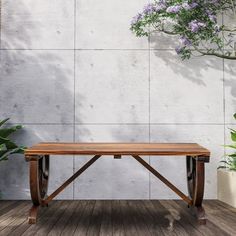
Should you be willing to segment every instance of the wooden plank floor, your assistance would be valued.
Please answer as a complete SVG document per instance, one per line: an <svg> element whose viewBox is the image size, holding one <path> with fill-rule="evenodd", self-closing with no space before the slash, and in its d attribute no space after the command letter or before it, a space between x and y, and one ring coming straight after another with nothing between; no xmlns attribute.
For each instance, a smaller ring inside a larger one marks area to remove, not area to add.
<svg viewBox="0 0 236 236"><path fill-rule="evenodd" d="M184 202L180 201L165 200L161 201L156 200L148 201L137 200L133 201L129 200L85 201L53 201L48 208L46 207L40 210L37 225L29 225L27 222L27 214L31 205L30 201L0 201L0 236L18 236L22 235L26 236L39 235L45 236L48 235L53 236L66 235L101 235L105 236L110 235L133 235L137 236L160 235L192 235L190 236L198 235L213 236L236 235L236 209L216 200L209 200L204 202L208 220L206 225L198 225Z"/></svg>

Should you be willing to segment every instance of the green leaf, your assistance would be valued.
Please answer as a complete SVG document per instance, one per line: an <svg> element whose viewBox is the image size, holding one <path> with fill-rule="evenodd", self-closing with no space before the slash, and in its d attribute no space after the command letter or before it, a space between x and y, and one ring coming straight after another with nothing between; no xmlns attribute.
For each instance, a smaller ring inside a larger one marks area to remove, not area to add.
<svg viewBox="0 0 236 236"><path fill-rule="evenodd" d="M236 112L234 115L234 119L236 119Z"/></svg>
<svg viewBox="0 0 236 236"><path fill-rule="evenodd" d="M10 141L9 139L0 137L0 145L3 144L4 144Z"/></svg>
<svg viewBox="0 0 236 236"><path fill-rule="evenodd" d="M14 154L23 154L26 148L27 147L21 146L19 146L9 139L8 136L20 129L22 128L22 125L16 125L8 128L0 129L0 161L7 160L9 155ZM2 125L10 119L8 118L0 122L0 126Z"/></svg>
<svg viewBox="0 0 236 236"><path fill-rule="evenodd" d="M0 151L5 151L6 149L6 148L5 144L0 144Z"/></svg>
<svg viewBox="0 0 236 236"><path fill-rule="evenodd" d="M25 150L25 147L21 146L13 149L9 149L5 151L0 152L0 161L5 160L7 160L9 155L16 154L23 154Z"/></svg>
<svg viewBox="0 0 236 236"><path fill-rule="evenodd" d="M0 126L1 126L9 120L11 118L7 118L1 121L0 122Z"/></svg>
<svg viewBox="0 0 236 236"><path fill-rule="evenodd" d="M14 126L10 128L0 129L0 137L6 138L11 134L22 128L22 126L21 125L18 125Z"/></svg>
<svg viewBox="0 0 236 236"><path fill-rule="evenodd" d="M224 166L220 166L216 169L226 169L228 167Z"/></svg>
<svg viewBox="0 0 236 236"><path fill-rule="evenodd" d="M222 160L221 162L220 160L220 163L224 163L228 165L231 164L227 161Z"/></svg>
<svg viewBox="0 0 236 236"><path fill-rule="evenodd" d="M3 160L7 159L9 155L19 153L21 153L21 148L17 148L10 150L6 152L2 155L0 157L0 161Z"/></svg>
<svg viewBox="0 0 236 236"><path fill-rule="evenodd" d="M4 138L0 137L0 144L5 144L5 145L7 149L14 149L18 147L15 143L6 138Z"/></svg>
<svg viewBox="0 0 236 236"><path fill-rule="evenodd" d="M232 154L228 154L227 156L229 157L233 157L236 158L236 153Z"/></svg>
<svg viewBox="0 0 236 236"><path fill-rule="evenodd" d="M223 146L228 147L231 148L236 149L236 144L232 145L225 145Z"/></svg>
<svg viewBox="0 0 236 236"><path fill-rule="evenodd" d="M236 132L234 131L232 132L231 133L231 137L232 141L236 142Z"/></svg>

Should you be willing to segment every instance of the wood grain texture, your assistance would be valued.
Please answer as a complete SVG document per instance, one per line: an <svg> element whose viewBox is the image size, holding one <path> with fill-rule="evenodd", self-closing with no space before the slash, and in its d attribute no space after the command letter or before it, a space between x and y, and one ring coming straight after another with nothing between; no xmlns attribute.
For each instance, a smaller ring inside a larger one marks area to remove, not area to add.
<svg viewBox="0 0 236 236"><path fill-rule="evenodd" d="M39 235L47 236L60 235L120 235L142 235L149 236L160 235L179 236L188 235L199 236L197 235L214 236L218 235L227 236L231 236L235 235L236 225L236 210L227 205L216 200L207 200L203 203L208 217L206 225L199 225L185 203L179 200L176 201L172 200L117 200L87 201L82 200L80 201L54 201L49 208L42 208L37 225L29 225L27 222L27 210L31 205L31 201L22 201L8 202L0 201L1 208L8 208L8 212L3 212L0 218L1 222L0 235L4 236Z"/></svg>
<svg viewBox="0 0 236 236"><path fill-rule="evenodd" d="M102 155L113 155L117 156L124 155L170 155L183 155L200 156L206 159L206 161L209 160L210 151L196 143L39 143L29 148L25 151L26 159L30 156L39 155Z"/></svg>

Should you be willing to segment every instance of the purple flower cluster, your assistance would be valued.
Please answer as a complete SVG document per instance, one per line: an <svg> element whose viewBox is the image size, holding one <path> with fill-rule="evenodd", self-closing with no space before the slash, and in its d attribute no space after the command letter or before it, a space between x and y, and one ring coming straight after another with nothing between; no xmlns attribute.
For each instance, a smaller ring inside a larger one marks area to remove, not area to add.
<svg viewBox="0 0 236 236"><path fill-rule="evenodd" d="M206 12L211 22L212 21L214 23L216 23L217 22L217 18L215 14L213 13L211 13L213 12L207 9Z"/></svg>
<svg viewBox="0 0 236 236"><path fill-rule="evenodd" d="M194 33L198 32L201 28L206 27L206 24L196 20L194 20L190 22L189 25L190 30Z"/></svg>
<svg viewBox="0 0 236 236"><path fill-rule="evenodd" d="M145 5L143 10L143 14L152 14L155 10L155 4L151 3L150 3L146 5Z"/></svg>
<svg viewBox="0 0 236 236"><path fill-rule="evenodd" d="M139 13L135 16L134 16L131 22L132 25L136 24L138 21L142 19L142 15L143 14Z"/></svg>
<svg viewBox="0 0 236 236"><path fill-rule="evenodd" d="M173 6L169 6L166 10L166 12L171 13L178 13L182 8L182 6L180 5L175 5Z"/></svg>
<svg viewBox="0 0 236 236"><path fill-rule="evenodd" d="M191 10L197 7L198 5L199 4L195 2L191 3L185 2L182 4L182 7L186 10Z"/></svg>
<svg viewBox="0 0 236 236"><path fill-rule="evenodd" d="M157 13L166 8L166 4L165 1L160 1L157 3L150 3L145 6L144 5L143 14L151 14L155 12L157 12Z"/></svg>
<svg viewBox="0 0 236 236"><path fill-rule="evenodd" d="M185 46L191 46L192 44L192 43L187 37L183 36L181 36L179 40L182 45Z"/></svg>
<svg viewBox="0 0 236 236"><path fill-rule="evenodd" d="M188 3L187 1L181 4L181 5L179 4L171 6L168 7L166 11L166 12L171 13L177 13L183 9L187 10L191 10L197 7L198 5L198 3L194 2L192 3Z"/></svg>
<svg viewBox="0 0 236 236"><path fill-rule="evenodd" d="M181 44L182 45L177 46L175 49L175 50L177 54L181 54L182 52L185 48L186 47L188 47L192 45L192 42L185 36L181 36L179 40Z"/></svg>
<svg viewBox="0 0 236 236"><path fill-rule="evenodd" d="M166 7L166 2L165 0L161 0L157 3L150 3L144 6L143 11L142 13L138 13L135 17L134 16L131 23L132 25L137 23L140 20L146 15L152 14L156 12L157 13L158 13L163 10L166 9L167 5Z"/></svg>
<svg viewBox="0 0 236 236"><path fill-rule="evenodd" d="M184 49L182 46L177 46L175 49L175 50L177 54L181 54Z"/></svg>

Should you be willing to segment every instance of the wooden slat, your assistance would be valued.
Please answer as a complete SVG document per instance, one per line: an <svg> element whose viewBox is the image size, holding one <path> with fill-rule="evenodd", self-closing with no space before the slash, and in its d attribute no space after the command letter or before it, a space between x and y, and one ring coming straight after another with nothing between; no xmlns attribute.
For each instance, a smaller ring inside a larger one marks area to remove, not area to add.
<svg viewBox="0 0 236 236"><path fill-rule="evenodd" d="M73 235L76 236L82 236L86 235L89 227L93 211L96 201L92 200L88 201L84 209L83 214L82 214L80 219L78 221L78 225L77 223L76 229ZM61 235L66 235L64 234L63 234Z"/></svg>
<svg viewBox="0 0 236 236"><path fill-rule="evenodd" d="M47 223L45 224L44 222L44 227L40 227L37 231L36 235L48 235L51 230L51 229L61 217L65 214L66 210L69 205L69 204L68 200L67 202L59 202L61 203L57 210L50 216L50 220L45 222Z"/></svg>
<svg viewBox="0 0 236 236"><path fill-rule="evenodd" d="M123 219L124 229L124 234L127 235L134 235L141 236L141 233L137 230L137 226L136 226L133 213L130 208L127 200L121 200L120 203L121 211L121 215Z"/></svg>
<svg viewBox="0 0 236 236"><path fill-rule="evenodd" d="M144 202L149 202L146 200L137 200L135 201L137 212L138 215L139 213L141 223L144 224L146 224L146 228L147 227L150 234L151 235L156 236L156 235L158 231L161 235L161 231L162 232L159 226L155 222L152 217L152 216L148 211L145 206Z"/></svg>
<svg viewBox="0 0 236 236"><path fill-rule="evenodd" d="M26 202L21 201L17 201L15 207L10 209L10 210L6 212L0 216L0 226L1 224L1 223L6 221L7 219L12 217L14 214L16 212L20 210L24 207L25 207L26 203Z"/></svg>
<svg viewBox="0 0 236 236"><path fill-rule="evenodd" d="M112 235L115 236L120 236L125 234L124 227L124 225L121 208L121 204L119 200L113 200L112 203L112 216L111 214L112 222Z"/></svg>
<svg viewBox="0 0 236 236"><path fill-rule="evenodd" d="M100 233L101 224L102 216L102 206L101 201L96 201L93 210L92 215L89 217L91 217L90 222L87 233L86 235L89 236L99 235Z"/></svg>
<svg viewBox="0 0 236 236"><path fill-rule="evenodd" d="M135 221L135 225L137 225L136 229L137 227L138 232L141 232L141 235L152 235L150 228L150 227L147 226L147 220L145 219L146 215L147 214L140 214L140 208L138 203L137 205L137 200L133 200L135 201L128 201L128 203L131 208L131 212L133 212L133 217ZM153 235L155 235L154 233Z"/></svg>
<svg viewBox="0 0 236 236"><path fill-rule="evenodd" d="M207 217L210 221L214 221L220 228L224 229L228 232L233 235L235 235L236 229L236 214L233 220L232 217L227 216L227 218L224 216L227 215L223 212L219 211L215 211L214 214L208 214ZM206 203L205 206L205 210L208 211L211 209Z"/></svg>
<svg viewBox="0 0 236 236"><path fill-rule="evenodd" d="M165 217L167 213L167 210L160 205L160 202L158 206L157 204L159 203L154 204L154 200L150 200L152 201L143 201L143 203L147 211L147 214L150 214L151 218L152 216L152 221L154 225L154 230L155 232L159 232L161 236L162 235L169 236L176 235L175 232L168 230L168 225L169 227L168 221Z"/></svg>
<svg viewBox="0 0 236 236"><path fill-rule="evenodd" d="M113 235L112 230L112 201L110 200L103 200L102 202L101 200L102 206L102 216L100 232L100 236L111 236Z"/></svg>
<svg viewBox="0 0 236 236"><path fill-rule="evenodd" d="M10 217L4 221L0 223L0 236L5 236L9 234L16 229L18 225L22 224L25 220L25 216L28 212L29 207L30 205L28 201L22 208Z"/></svg>
<svg viewBox="0 0 236 236"><path fill-rule="evenodd" d="M9 211L13 209L18 205L20 204L20 201L0 201L0 217Z"/></svg>
<svg viewBox="0 0 236 236"><path fill-rule="evenodd" d="M179 209L171 204L174 201L170 200L162 200L161 199L160 204L168 210L170 214L168 214L170 220L172 217L173 222L173 226L177 235L186 235L197 236L201 233L196 229L191 224L188 219L189 217L185 217ZM194 217L190 217L192 218L195 220L195 225L197 224L195 219ZM186 208L188 207L186 206L185 206Z"/></svg>
<svg viewBox="0 0 236 236"><path fill-rule="evenodd" d="M25 216L25 220L21 223L22 224L16 225L15 229L13 229L9 235L12 236L17 236L21 235L33 225L29 224L28 223L28 214L26 214ZM39 214L38 220L42 218L47 212L48 208L46 207L39 209L40 213L40 216ZM53 206L55 205L56 201L55 201L50 204L50 208L54 208ZM32 205L31 201L29 206L33 206ZM27 202L29 202L28 200Z"/></svg>
<svg viewBox="0 0 236 236"><path fill-rule="evenodd" d="M37 220L37 224L33 225L32 225L21 235L26 236L31 236L36 234L38 230L39 230L45 226L46 228L47 226L47 225L50 221L51 217L53 219L54 216L57 215L60 209L62 202L58 201L57 201L50 207L45 207L47 211L44 215L44 216L40 218Z"/></svg>
<svg viewBox="0 0 236 236"><path fill-rule="evenodd" d="M189 223L199 231L202 235L209 236L223 235L227 236L230 235L224 228L220 228L214 221L209 220L208 216L209 214L208 210L207 213L207 224L205 225L199 225L191 213L190 209L188 208L187 207L185 203L179 200L177 201L173 201L172 204L175 207L180 210L183 215L188 219ZM205 204L204 205L205 207Z"/></svg>
<svg viewBox="0 0 236 236"><path fill-rule="evenodd" d="M26 205L29 205L29 201L24 201L19 204L13 209L1 216L2 223L6 223L0 231L0 236L25 236L40 235L44 236L71 235L77 236L88 235L113 235L120 236L126 235L153 236L158 235L178 236L191 235L195 236L199 235L210 236L222 235L226 236L231 235L235 235L236 215L235 209L225 205L217 201L206 200L204 204L206 211L208 220L206 225L198 225L194 217L183 201L163 200L146 200L132 201L128 200L98 201L80 200L82 201L53 201L48 208L42 208L36 225L28 225L27 220L27 214ZM168 215L171 215L175 218L172 230L168 229L170 221Z"/></svg>
<svg viewBox="0 0 236 236"><path fill-rule="evenodd" d="M0 200L0 216L1 214L2 209L6 208L7 207L8 207L14 203L16 202L14 201L4 200Z"/></svg>
<svg viewBox="0 0 236 236"><path fill-rule="evenodd" d="M80 155L78 154L85 155L135 155L133 154L142 155L180 155L205 156L207 159L210 155L210 152L206 149L199 145L195 143L40 143L30 148L25 151L25 156L36 155Z"/></svg>
<svg viewBox="0 0 236 236"><path fill-rule="evenodd" d="M61 215L57 222L51 228L49 234L48 232L48 236L57 236L61 234L61 233L67 225L68 224L70 219L74 212L78 204L78 201L74 201L70 200L69 203L65 213Z"/></svg>
<svg viewBox="0 0 236 236"><path fill-rule="evenodd" d="M77 226L79 221L81 220L82 216L82 215L87 204L87 202L85 201L77 201L77 205L76 205L74 210L68 219L69 219L67 223L62 231L61 235L74 235L75 230L76 232L76 228Z"/></svg>

